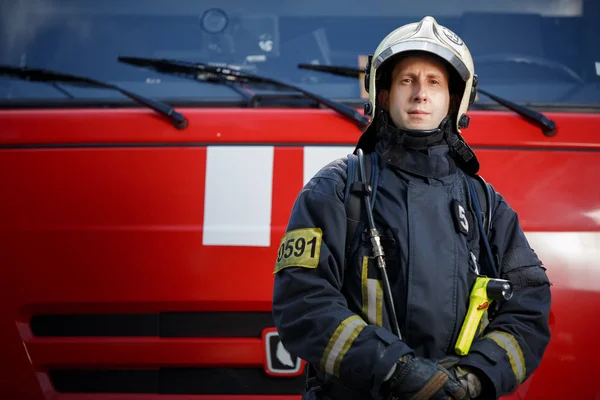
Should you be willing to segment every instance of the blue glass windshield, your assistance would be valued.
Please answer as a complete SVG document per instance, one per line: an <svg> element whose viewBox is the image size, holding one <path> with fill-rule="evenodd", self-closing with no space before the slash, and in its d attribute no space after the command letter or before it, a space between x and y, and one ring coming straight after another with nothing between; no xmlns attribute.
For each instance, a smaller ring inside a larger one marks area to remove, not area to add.
<svg viewBox="0 0 600 400"><path fill-rule="evenodd" d="M143 95L166 101L215 101L240 99L240 94L224 85L194 82L117 62L117 56L165 58L233 66L245 71L283 80L328 97L344 101L360 101L362 83L357 80L297 68L297 63L312 63L358 67L388 33L401 25L419 20L429 14L462 37L472 53L481 88L518 103L598 106L600 102L600 2L596 0L507 0L494 2L477 0L368 1L340 0L317 1L171 0L3 0L0 5L0 64L36 68L46 68L106 81ZM0 76L0 101L63 99L67 94L46 83L30 82ZM60 84L75 99L125 99L119 92ZM479 103L491 102L484 96L480 96Z"/></svg>

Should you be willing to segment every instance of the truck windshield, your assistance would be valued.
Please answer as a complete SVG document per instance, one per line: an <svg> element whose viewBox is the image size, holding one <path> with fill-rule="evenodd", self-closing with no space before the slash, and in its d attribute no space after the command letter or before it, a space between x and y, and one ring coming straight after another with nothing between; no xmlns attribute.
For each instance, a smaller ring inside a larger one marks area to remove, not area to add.
<svg viewBox="0 0 600 400"><path fill-rule="evenodd" d="M240 94L223 85L195 84L180 78L134 67L117 61L119 55L183 60L237 68L244 71L285 81L331 99L354 104L363 102L362 81L296 68L299 63L363 67L365 59L388 33L403 24L418 21L427 14L457 33L467 44L473 56L481 88L520 104L566 108L595 107L600 106L600 2L596 0L506 0L502 1L460 0L449 3L445 0L395 1L320 0L286 1L205 0L201 1L177 0L3 0L0 5L0 65L51 69L104 81L145 96L179 105L200 103L215 104L239 104ZM19 102L41 104L66 98L63 92L43 83L0 77L0 104ZM130 101L116 91L83 87L69 88L71 105L79 100ZM478 104L492 104L486 96L480 96Z"/></svg>

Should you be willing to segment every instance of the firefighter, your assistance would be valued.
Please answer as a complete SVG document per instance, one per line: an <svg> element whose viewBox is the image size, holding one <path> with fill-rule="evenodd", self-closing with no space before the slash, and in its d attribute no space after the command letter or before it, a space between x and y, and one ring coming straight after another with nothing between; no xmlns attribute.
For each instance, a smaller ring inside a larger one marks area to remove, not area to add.
<svg viewBox="0 0 600 400"><path fill-rule="evenodd" d="M473 262L485 270L492 261L486 263L464 177L476 174L479 166L475 155L463 140L459 130L469 125L466 111L475 98L476 84L473 62L465 43L454 33L429 16L418 22L403 26L390 33L377 48L367 69L366 86L370 97L366 109L373 120L356 145L371 157L377 157L380 170L373 209L375 223L382 237L395 315L391 315L385 303L381 277L374 259L368 230L360 231L348 247L346 241L348 221L345 204L348 157L336 160L319 171L303 188L296 199L276 262L272 314L284 346L293 354L307 361L307 386L304 399L494 399L514 391L538 367L549 341L550 284L543 266L524 235L516 213L489 183L491 216L489 223L489 239L500 277L513 283L514 295L487 313L467 355L457 357L453 349L469 303L469 294L474 281ZM392 318L398 321L401 336L392 333Z"/></svg>

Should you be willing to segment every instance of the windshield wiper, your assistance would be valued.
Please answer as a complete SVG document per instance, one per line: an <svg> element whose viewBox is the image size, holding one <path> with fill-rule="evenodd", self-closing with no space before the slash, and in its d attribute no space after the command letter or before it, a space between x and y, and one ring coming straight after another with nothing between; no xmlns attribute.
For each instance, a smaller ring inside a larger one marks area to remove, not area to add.
<svg viewBox="0 0 600 400"><path fill-rule="evenodd" d="M167 104L135 94L112 84L99 81L90 78L58 72L53 70L0 65L0 75L15 77L23 80L40 82L53 83L55 87L72 97L68 92L62 90L55 84L58 82L76 85L83 85L89 87L112 89L118 91L136 102L152 109L168 118L177 129L184 129L188 126L188 121L183 115Z"/></svg>
<svg viewBox="0 0 600 400"><path fill-rule="evenodd" d="M556 123L542 114L535 111L527 107L522 106L515 103L492 94L482 89L478 88L477 91L487 96L498 103L513 111L514 111L540 127L545 136L551 137L556 134Z"/></svg>
<svg viewBox="0 0 600 400"><path fill-rule="evenodd" d="M341 103L331 100L309 91L303 89L294 85L270 78L256 75L240 71L227 67L212 66L207 64L175 60L132 57L123 56L118 58L118 61L139 67L148 68L157 72L174 75L189 79L200 81L206 81L225 84L234 81L234 82L268 84L281 88L289 89L300 93L306 97L337 112L342 115L351 120L361 128L365 128L369 124L369 120L354 109ZM254 96L250 96L250 102L252 102Z"/></svg>
<svg viewBox="0 0 600 400"><path fill-rule="evenodd" d="M478 92L482 93L498 103L526 118L527 120L540 127L544 135L550 137L554 136L556 133L556 123L542 114L531 109L517 104L508 100L503 99L484 90L478 88ZM302 69L314 70L340 76L344 76L354 78L359 78L365 71L358 68L339 66L304 64L298 64L298 67Z"/></svg>

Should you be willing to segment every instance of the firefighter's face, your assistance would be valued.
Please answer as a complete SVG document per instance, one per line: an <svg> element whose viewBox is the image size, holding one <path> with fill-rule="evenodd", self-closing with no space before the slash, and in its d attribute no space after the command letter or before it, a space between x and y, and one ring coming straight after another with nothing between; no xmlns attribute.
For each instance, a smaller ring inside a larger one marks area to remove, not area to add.
<svg viewBox="0 0 600 400"><path fill-rule="evenodd" d="M408 56L400 61L395 67L392 72L391 86L389 90L382 90L379 94L379 102L388 110L392 120L398 128L424 130L437 128L449 112L450 101L448 73L442 62L432 57L422 56Z"/></svg>

